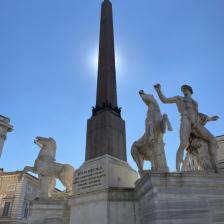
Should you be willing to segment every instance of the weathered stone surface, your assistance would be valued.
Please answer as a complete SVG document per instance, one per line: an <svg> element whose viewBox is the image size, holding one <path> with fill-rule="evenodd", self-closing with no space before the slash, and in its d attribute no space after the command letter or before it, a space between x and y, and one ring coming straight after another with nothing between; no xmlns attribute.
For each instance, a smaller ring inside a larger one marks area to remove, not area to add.
<svg viewBox="0 0 224 224"><path fill-rule="evenodd" d="M121 160L127 161L126 152L125 123L121 116L121 109L118 107L117 102L116 76L115 61L114 42L113 25L112 6L111 2L109 0L103 1L101 11L100 35L99 48L99 55L97 89L96 104L92 111L93 112L92 117L88 120L87 129L86 152L85 161L90 160L106 154L113 156Z"/></svg>
<svg viewBox="0 0 224 224"><path fill-rule="evenodd" d="M50 198L53 197L53 193L55 188L56 180L57 177L66 188L66 194L64 194L64 196L69 195L71 195L72 191L72 185L74 172L74 168L71 165L67 164L63 164L57 163L55 162L56 158L56 143L54 139L53 138L35 137L37 138L33 141L40 147L40 151L36 160L33 167L27 166L24 168L23 172L27 172L28 171L33 172L37 174L40 180L40 193L39 197L42 199Z"/></svg>
<svg viewBox="0 0 224 224"><path fill-rule="evenodd" d="M132 189L126 188L108 188L108 189L96 191L97 192L88 193L80 195L77 195L72 198L70 202L71 206L71 215L70 224L88 224L92 223L103 224L122 224L126 223L131 224L135 224L135 214L134 210L135 206L134 201L134 191L132 187Z"/></svg>
<svg viewBox="0 0 224 224"><path fill-rule="evenodd" d="M149 173L136 183L135 193L136 191L136 214L137 220L136 224L180 224L184 223L189 224L219 224L223 223L224 217L224 175L212 173L198 172L194 173L191 172L187 173L173 173L167 174Z"/></svg>
<svg viewBox="0 0 224 224"><path fill-rule="evenodd" d="M183 163L182 170L183 171L197 171L204 170L211 171L215 170L218 166L217 162L217 157L215 161L216 165L213 164L214 162L212 154L209 150L209 146L208 142L203 139L196 134L194 129L193 129L190 135L189 144L187 148L186 149L186 156ZM218 118L218 116L210 116L200 113L198 113L198 121L200 125L204 126L210 121L216 121ZM217 154L217 150L216 153L214 154Z"/></svg>
<svg viewBox="0 0 224 224"><path fill-rule="evenodd" d="M87 129L86 152L86 161L102 156L107 154L117 158L125 161L127 160L126 155L126 147L125 126L125 122L119 117L114 114L110 111L104 111L96 116L94 116L88 120Z"/></svg>
<svg viewBox="0 0 224 224"><path fill-rule="evenodd" d="M39 187L39 180L33 176L27 173L23 174L21 171L11 172L5 172L0 169L0 224L23 224L27 223L27 216L29 213L29 203L37 197L38 197ZM10 203L10 210L7 211L8 215L3 216L4 209L7 202Z"/></svg>
<svg viewBox="0 0 224 224"><path fill-rule="evenodd" d="M28 220L28 224L68 224L70 219L70 208L68 205L68 201L66 200L34 200L31 205L30 210L30 215Z"/></svg>
<svg viewBox="0 0 224 224"><path fill-rule="evenodd" d="M104 156L85 162L76 172L74 178L74 192L72 198L70 199L71 211L71 217L70 224L77 224L75 223L84 224L94 223L101 224L123 224L124 221L130 224L135 224L134 209L134 185L137 178L137 173L125 162L105 154Z"/></svg>
<svg viewBox="0 0 224 224"><path fill-rule="evenodd" d="M217 154L218 159L218 163L219 169L223 170L224 172L224 135L222 136L218 136L217 139L219 147L218 150L218 156Z"/></svg>
<svg viewBox="0 0 224 224"><path fill-rule="evenodd" d="M176 96L167 98L163 95L160 84L157 84L154 86L160 99L164 103L170 104L175 103L181 116L180 133L180 142L176 157L176 168L179 173L183 162L184 150L189 145L190 139L192 132L198 138L204 139L208 145L208 150L210 157L210 161L213 169L218 171L217 164L217 153L218 145L216 139L208 130L208 129L203 126L203 122L200 121L198 108L198 104L192 97L193 91L192 87L188 85L184 85L180 88L183 93L183 96ZM214 116L212 117L206 116L206 120L217 120L219 116ZM199 162L202 163L204 162Z"/></svg>
<svg viewBox="0 0 224 224"><path fill-rule="evenodd" d="M112 108L117 108L117 101L116 80L115 57L114 44L113 21L112 9L112 5L109 0L102 3L101 14L100 32L99 49L99 61L97 86L97 90L96 107L101 107L103 104L108 102Z"/></svg>
<svg viewBox="0 0 224 224"><path fill-rule="evenodd" d="M164 149L165 143L164 145L163 137L166 130L172 131L172 128L167 115L161 113L159 105L153 95L147 94L142 90L138 92L143 101L148 107L147 116L145 120L145 132L141 138L134 142L132 146L131 151L132 156L136 163L138 167L139 172L142 177L143 171L144 160L150 161L152 165L151 170L158 172L169 172L169 168L168 168Z"/></svg>
<svg viewBox="0 0 224 224"><path fill-rule="evenodd" d="M10 123L10 119L0 115L0 158L1 156L4 144L5 141L7 137L7 133L12 131L13 130L13 126Z"/></svg>
<svg viewBox="0 0 224 224"><path fill-rule="evenodd" d="M134 184L138 177L137 173L129 166L127 162L117 159L109 155L105 155L98 158L87 161L75 172L74 179L73 194L75 195L107 189L111 187L116 188L116 187L121 188L134 188Z"/></svg>

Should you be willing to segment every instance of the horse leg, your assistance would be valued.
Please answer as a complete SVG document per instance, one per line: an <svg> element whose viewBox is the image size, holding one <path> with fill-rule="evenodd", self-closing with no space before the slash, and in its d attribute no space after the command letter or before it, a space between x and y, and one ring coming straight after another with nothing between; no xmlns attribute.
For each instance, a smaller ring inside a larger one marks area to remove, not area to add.
<svg viewBox="0 0 224 224"><path fill-rule="evenodd" d="M64 165L64 166L60 174L59 175L59 179L64 186L66 187L66 191L67 193L71 193L72 192L72 188L73 178L74 171L73 167L72 167L69 165Z"/></svg>
<svg viewBox="0 0 224 224"><path fill-rule="evenodd" d="M139 152L139 148L137 146L137 142L135 142L132 147L131 150L131 154L133 158L137 165L140 176L142 176L143 172L143 166L144 160L142 156L141 156Z"/></svg>
<svg viewBox="0 0 224 224"><path fill-rule="evenodd" d="M52 196L52 194L55 188L56 182L55 177L48 177L51 178L49 182L50 182L48 190L48 194L51 198Z"/></svg>

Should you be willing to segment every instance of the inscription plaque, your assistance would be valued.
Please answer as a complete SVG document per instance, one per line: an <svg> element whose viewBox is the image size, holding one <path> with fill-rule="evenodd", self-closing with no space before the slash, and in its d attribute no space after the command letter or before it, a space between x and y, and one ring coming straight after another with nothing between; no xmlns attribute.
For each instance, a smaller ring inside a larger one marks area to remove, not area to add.
<svg viewBox="0 0 224 224"><path fill-rule="evenodd" d="M76 186L76 190L88 190L92 188L102 186L103 184L103 178L106 177L105 171L104 170L102 166L98 166L100 167L95 167L84 170L77 171L77 173L74 180L74 185Z"/></svg>

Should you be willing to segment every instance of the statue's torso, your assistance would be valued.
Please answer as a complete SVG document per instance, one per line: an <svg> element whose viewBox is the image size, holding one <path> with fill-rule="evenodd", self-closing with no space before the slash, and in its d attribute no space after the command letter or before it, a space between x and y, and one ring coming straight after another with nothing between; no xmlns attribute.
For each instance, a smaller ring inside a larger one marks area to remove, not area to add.
<svg viewBox="0 0 224 224"><path fill-rule="evenodd" d="M198 120L198 105L196 101L190 97L179 97L177 103L178 110L180 113L182 117L187 117L191 124L195 124Z"/></svg>

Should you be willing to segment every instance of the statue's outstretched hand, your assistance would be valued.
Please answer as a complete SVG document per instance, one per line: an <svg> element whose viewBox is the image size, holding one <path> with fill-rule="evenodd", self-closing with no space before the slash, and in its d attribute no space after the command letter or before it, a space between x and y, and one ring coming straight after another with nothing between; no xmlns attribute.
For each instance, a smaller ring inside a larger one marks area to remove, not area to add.
<svg viewBox="0 0 224 224"><path fill-rule="evenodd" d="M155 84L157 85L154 85L155 90L158 91L156 90L161 90L161 85L159 84Z"/></svg>
<svg viewBox="0 0 224 224"><path fill-rule="evenodd" d="M213 121L217 121L219 118L219 116L214 116L210 119Z"/></svg>

